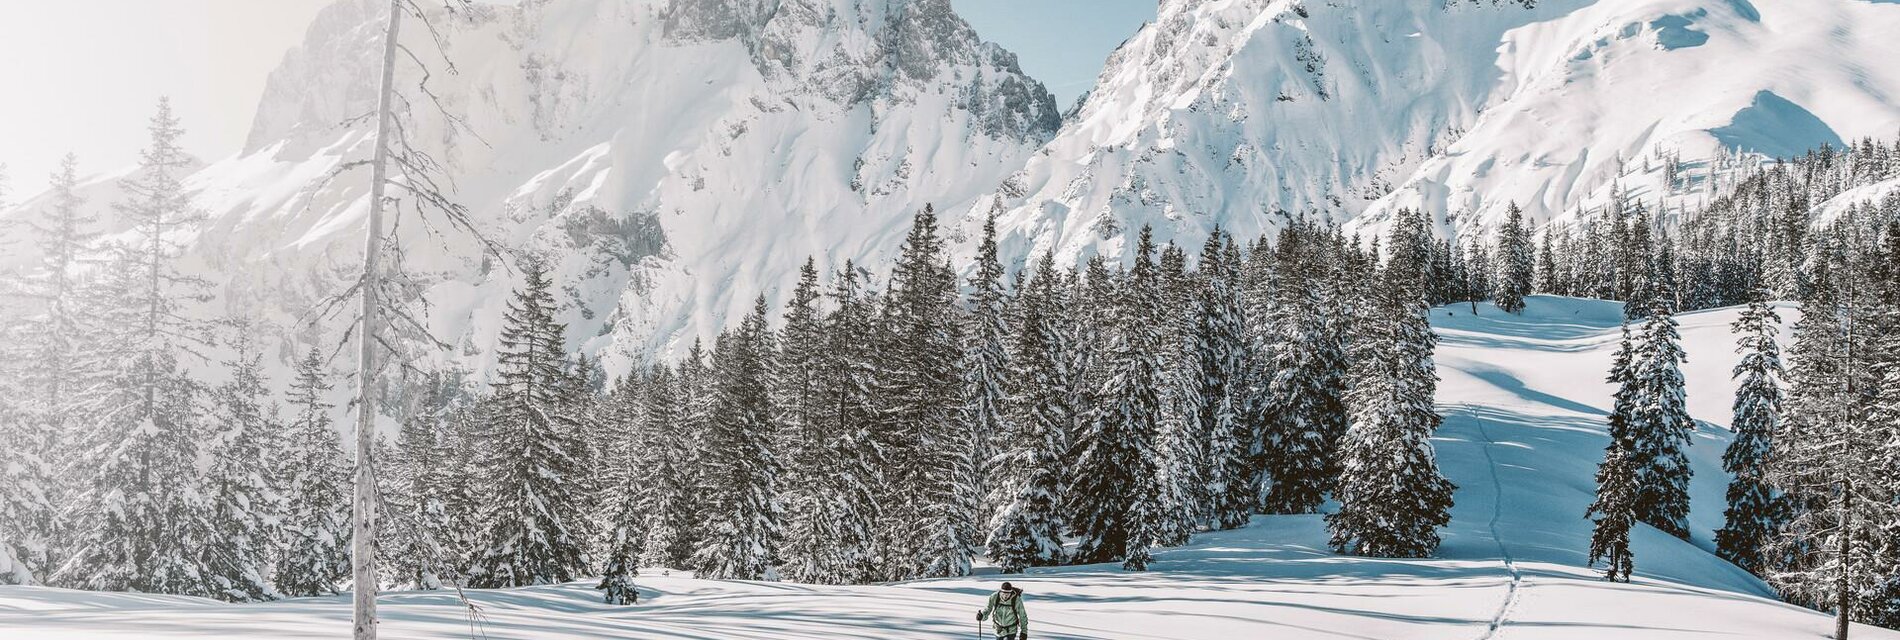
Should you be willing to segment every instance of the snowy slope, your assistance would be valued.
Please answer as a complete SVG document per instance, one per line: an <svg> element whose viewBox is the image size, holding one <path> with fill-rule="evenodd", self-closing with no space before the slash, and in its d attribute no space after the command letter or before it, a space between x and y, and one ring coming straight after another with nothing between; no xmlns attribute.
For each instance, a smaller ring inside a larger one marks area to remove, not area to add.
<svg viewBox="0 0 1900 640"><path fill-rule="evenodd" d="M1274 225L1282 213L1318 215L1340 222L1363 221L1373 227L1398 207L1424 208L1447 230L1496 221L1511 200L1539 221L1601 203L1616 182L1649 202L1672 197L1671 209L1702 199L1716 148L1738 150L1755 157L1796 155L1818 144L1893 134L1900 120L1900 5L1862 0L1540 0L1529 10L1512 1L1165 0L1157 19L1115 53L1075 118L1002 192L1009 228L1037 247L1057 247L1063 255L1126 251L1120 238L1146 223L1193 246L1216 223L1247 237ZM1663 182L1663 157L1682 157L1688 173L1671 186Z"/></svg>
<svg viewBox="0 0 1900 640"><path fill-rule="evenodd" d="M1620 308L1612 303L1535 296L1523 317L1507 316L1488 306L1474 319L1463 306L1438 308L1441 430L1435 442L1444 471L1459 487L1452 519L1437 559L1387 560L1336 556L1326 551L1319 516L1261 517L1246 529L1201 536L1189 547L1162 551L1149 573L1125 573L1110 565L1048 569L1010 579L1026 588L1035 638L1207 640L1213 638L1466 640L1484 638L1538 639L1821 638L1832 628L1828 617L1771 600L1765 585L1708 553L1710 530L1720 524L1723 483L1719 465L1728 411L1732 308L1682 316L1691 412L1703 422L1691 452L1695 470L1692 545L1640 525L1634 533L1637 578L1628 585L1605 583L1582 564L1589 531L1582 514L1593 490L1592 473L1607 440L1602 422L1611 388L1599 381L1613 351ZM702 581L649 568L641 579L643 604L628 608L600 606L589 583L475 593L489 638L935 639L972 636L972 613L996 582L995 576L860 587ZM346 623L347 599L327 598L234 606L185 598L0 586L0 637L31 630L34 638L333 638ZM467 638L469 625L450 594L401 592L383 599L389 637ZM1859 627L1856 638L1900 638L1899 632Z"/></svg>

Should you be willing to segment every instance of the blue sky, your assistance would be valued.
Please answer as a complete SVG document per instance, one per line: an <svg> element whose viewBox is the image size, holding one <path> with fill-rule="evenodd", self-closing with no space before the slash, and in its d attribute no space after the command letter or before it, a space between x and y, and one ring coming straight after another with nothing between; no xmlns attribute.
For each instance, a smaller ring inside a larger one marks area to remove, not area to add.
<svg viewBox="0 0 1900 640"><path fill-rule="evenodd" d="M1091 87L1107 56L1156 14L1157 0L952 0L953 7L986 39L1017 53L1025 72L1043 82L1066 110L1080 94Z"/></svg>

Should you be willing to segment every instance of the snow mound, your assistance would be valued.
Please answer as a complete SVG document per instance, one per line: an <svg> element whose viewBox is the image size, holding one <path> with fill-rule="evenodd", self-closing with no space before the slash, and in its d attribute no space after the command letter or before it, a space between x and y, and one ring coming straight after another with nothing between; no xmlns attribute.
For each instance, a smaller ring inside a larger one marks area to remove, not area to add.
<svg viewBox="0 0 1900 640"><path fill-rule="evenodd" d="M1592 474L1607 440L1603 422L1612 389L1601 380L1615 346L1620 305L1596 301L1533 296L1523 316L1509 316L1488 305L1439 307L1432 314L1439 332L1440 410L1447 418L1435 441L1443 471L1459 486L1453 516L1436 559L1402 560L1343 557L1328 552L1320 516L1258 517L1248 528L1199 536L1188 546L1160 551L1150 572L1128 573L1110 565L1052 568L1007 578L1026 589L1034 638L1200 640L1215 638L1468 640L1481 637L1532 640L1747 638L1766 640L1822 637L1832 622L1822 614L1774 601L1766 585L1711 554L1710 531L1721 522L1724 483L1718 461L1726 442L1734 308L1681 315L1691 413L1701 422L1692 447L1694 541L1684 542L1640 524L1633 532L1637 577L1629 584L1606 583L1582 564L1590 530L1582 515L1593 490ZM488 638L605 638L811 640L841 638L912 640L970 637L975 610L1001 576L848 587L709 581L647 568L639 580L642 603L628 608L600 604L590 582L472 593ZM0 636L29 635L35 638L333 638L347 626L348 602L343 596L235 606L190 598L0 586ZM467 638L470 624L452 593L412 592L384 596L385 634L405 638ZM1900 638L1900 632L1861 626L1855 638Z"/></svg>

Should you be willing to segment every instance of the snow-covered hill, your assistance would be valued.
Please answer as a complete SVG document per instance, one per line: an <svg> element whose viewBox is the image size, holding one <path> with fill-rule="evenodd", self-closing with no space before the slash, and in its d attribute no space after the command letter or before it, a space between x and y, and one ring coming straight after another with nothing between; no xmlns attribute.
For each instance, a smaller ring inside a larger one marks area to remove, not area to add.
<svg viewBox="0 0 1900 640"><path fill-rule="evenodd" d="M1111 565L1049 569L1009 578L1027 590L1034 638L1196 640L1215 638L1464 640L1498 638L1553 640L1736 638L1775 640L1826 637L1832 621L1818 613L1774 601L1765 585L1710 553L1710 531L1721 523L1724 478L1719 467L1732 389L1732 308L1681 316L1690 410L1701 423L1693 445L1693 544L1640 525L1633 533L1637 577L1629 584L1605 583L1583 563L1590 527L1583 517L1606 438L1603 420L1612 389L1600 380L1613 352L1621 310L1613 303L1535 296L1523 316L1508 316L1487 305L1476 318L1463 306L1441 307L1432 314L1441 338L1439 410L1447 419L1434 441L1444 472L1460 488L1443 546L1432 560L1390 560L1337 556L1328 552L1318 516L1258 517L1248 529L1199 536L1191 546L1162 551L1148 573L1126 573ZM973 636L973 612L997 580L996 576L855 587L704 581L649 568L640 580L643 603L629 608L600 605L590 583L470 593L483 611L482 631L490 638L720 638L776 640L851 638L917 640ZM138 637L251 638L334 637L347 623L346 597L238 605L175 597L0 586L0 636L57 639ZM470 626L452 594L397 592L382 601L390 638L468 638ZM1856 638L1900 638L1899 632L1858 626Z"/></svg>
<svg viewBox="0 0 1900 640"><path fill-rule="evenodd" d="M1145 223L1192 244L1218 223L1245 237L1275 225L1283 211L1374 225L1399 207L1424 208L1448 230L1497 221L1510 200L1521 204L1533 219L1545 219L1602 203L1616 182L1647 201L1700 194L1717 148L1785 158L1823 143L1891 135L1900 127L1899 5L1865 0L1540 0L1529 10L1516 0L1343 1L1335 0L1165 0L1157 19L1115 53L1075 118L1003 191L1009 229L1072 256L1099 249L1121 256L1121 236ZM1674 156L1688 167L1673 188L1665 185L1664 158Z"/></svg>

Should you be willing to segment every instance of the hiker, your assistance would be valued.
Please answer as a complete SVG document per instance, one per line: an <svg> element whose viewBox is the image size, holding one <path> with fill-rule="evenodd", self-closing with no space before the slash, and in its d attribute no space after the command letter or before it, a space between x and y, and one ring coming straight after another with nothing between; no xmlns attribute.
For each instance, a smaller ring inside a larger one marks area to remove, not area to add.
<svg viewBox="0 0 1900 640"><path fill-rule="evenodd" d="M991 620L997 640L1027 640L1028 636L1027 628L1028 624L1027 615L1022 600L1022 590L1005 581L999 591L991 595L985 608L977 613L977 621Z"/></svg>

